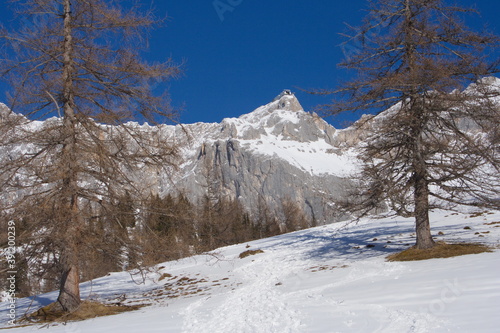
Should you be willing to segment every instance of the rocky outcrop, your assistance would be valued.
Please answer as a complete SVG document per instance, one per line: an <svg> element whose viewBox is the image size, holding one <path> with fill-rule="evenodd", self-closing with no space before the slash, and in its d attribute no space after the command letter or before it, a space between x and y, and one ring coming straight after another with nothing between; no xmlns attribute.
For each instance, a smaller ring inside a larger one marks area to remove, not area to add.
<svg viewBox="0 0 500 333"><path fill-rule="evenodd" d="M337 130L315 114L304 112L299 102L293 94L282 94L272 102L238 118L225 119L219 124L202 124L184 125L185 133L182 143L183 158L180 168L173 176L175 187L165 181L159 190L162 195L170 192L183 191L193 200L199 200L204 196L210 194L239 200L252 214L257 214L264 204L274 214L281 214L281 205L284 200L292 201L298 205L306 215L320 224L339 220L332 203L334 198L342 196L347 182L345 173L335 168L341 158L348 160L347 151L342 149L337 144Z"/></svg>

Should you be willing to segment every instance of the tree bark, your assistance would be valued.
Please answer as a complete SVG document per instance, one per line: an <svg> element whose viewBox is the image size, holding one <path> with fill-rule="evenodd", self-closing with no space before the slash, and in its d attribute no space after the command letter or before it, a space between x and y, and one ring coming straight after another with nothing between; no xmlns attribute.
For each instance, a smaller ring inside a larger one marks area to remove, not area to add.
<svg viewBox="0 0 500 333"><path fill-rule="evenodd" d="M415 95L410 98L409 111L411 115L409 119L411 123L410 128L410 136L412 151L412 169L413 171L412 180L414 192L414 210L416 229L416 243L415 247L419 249L426 249L431 248L435 245L430 231L429 208L428 167L426 163L425 152L426 148L423 143L424 129L426 121L426 103L425 96L419 96Z"/></svg>
<svg viewBox="0 0 500 333"><path fill-rule="evenodd" d="M61 286L59 295L57 300L63 311L68 312L73 312L78 309L81 303L79 287L79 272L78 265L74 264L75 259L75 255L66 253L63 260L63 273L61 279Z"/></svg>
<svg viewBox="0 0 500 333"><path fill-rule="evenodd" d="M77 142L77 130L74 107L74 98L73 75L74 71L71 4L70 0L64 0L64 29L63 80L63 105L64 115L63 120L64 142L62 150L62 157L64 165L62 185L62 190L63 198L62 208L68 211L60 213L64 216L66 227L66 234L64 239L61 257L62 269L63 269L58 300L64 311L71 312L75 311L79 306L81 302L79 289L78 248L79 239L78 234L79 227L78 208L78 168L76 152Z"/></svg>
<svg viewBox="0 0 500 333"><path fill-rule="evenodd" d="M415 177L414 193L415 211L416 235L416 243L415 247L419 249L425 249L432 248L435 244L431 234L430 228L429 213L429 204L428 195L429 197L428 186L425 177L422 177L422 175L415 173L414 177Z"/></svg>
<svg viewBox="0 0 500 333"><path fill-rule="evenodd" d="M412 156L412 163L413 175L412 179L414 191L414 210L416 229L416 243L415 247L419 249L426 249L431 248L435 245L430 231L429 208L428 168L426 163L425 154L425 149L423 141L424 130L426 119L426 104L425 97L412 96L410 99L411 124Z"/></svg>

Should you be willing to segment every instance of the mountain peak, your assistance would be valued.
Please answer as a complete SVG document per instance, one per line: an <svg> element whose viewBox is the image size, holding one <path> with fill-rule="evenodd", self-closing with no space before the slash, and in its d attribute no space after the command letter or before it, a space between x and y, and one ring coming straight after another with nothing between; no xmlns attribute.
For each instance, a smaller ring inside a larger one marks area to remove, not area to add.
<svg viewBox="0 0 500 333"><path fill-rule="evenodd" d="M276 123L286 119L290 120L291 118L295 123L301 115L301 113L305 113L300 103L293 93L289 90L285 90L269 103L262 106L249 113L244 114L237 118L227 118L222 121L225 122L239 123L246 126L250 125L259 127L265 127L274 126Z"/></svg>
<svg viewBox="0 0 500 333"><path fill-rule="evenodd" d="M278 100L282 98L283 96L288 95L295 95L290 91L292 90L286 89L284 90L277 96L273 99L273 102Z"/></svg>
<svg viewBox="0 0 500 333"><path fill-rule="evenodd" d="M277 109L289 111L295 111L293 112L303 111L303 107L300 104L298 100L293 93L289 89L285 89L276 97L273 100L270 104L271 104L272 111L276 110ZM272 105L275 104L276 102L276 105Z"/></svg>

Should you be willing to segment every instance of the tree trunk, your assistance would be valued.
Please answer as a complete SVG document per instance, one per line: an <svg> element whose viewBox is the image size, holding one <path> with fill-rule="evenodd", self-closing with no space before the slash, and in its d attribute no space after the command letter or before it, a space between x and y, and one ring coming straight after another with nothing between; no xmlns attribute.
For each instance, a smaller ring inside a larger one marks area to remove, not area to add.
<svg viewBox="0 0 500 333"><path fill-rule="evenodd" d="M428 172L424 155L425 151L422 142L422 137L426 122L426 108L425 97L420 96L417 83L410 89L408 105L410 114L409 119L411 123L410 137L412 149L413 187L414 187L414 209L416 228L416 243L415 247L419 249L426 249L431 248L435 245L430 231L429 210L429 194L427 178ZM414 14L411 7L413 0L405 0L405 50L406 61L408 65L408 74L411 78L416 77L419 70L417 65L416 42L414 24Z"/></svg>
<svg viewBox="0 0 500 333"><path fill-rule="evenodd" d="M64 116L63 120L64 142L62 150L62 161L64 164L64 173L61 191L63 198L62 207L68 211L60 213L64 216L66 227L63 247L61 250L62 273L59 297L58 301L64 311L69 312L75 311L79 306L81 302L79 288L78 249L80 240L79 233L79 210L78 201L79 197L78 184L78 168L76 146L77 148L77 128L74 105L74 87L73 82L74 68L72 28L71 4L70 0L64 0L64 52L63 56L64 60L63 75L63 104Z"/></svg>
<svg viewBox="0 0 500 333"><path fill-rule="evenodd" d="M415 174L414 196L415 208L416 236L416 243L415 247L418 249L425 249L432 248L435 244L431 234L429 216L428 185L424 177L420 175Z"/></svg>
<svg viewBox="0 0 500 333"><path fill-rule="evenodd" d="M78 266L73 263L74 259L74 256L65 254L64 256L63 271L61 279L61 285L59 295L57 300L63 311L68 312L74 312L79 307L81 303L79 287L79 273Z"/></svg>
<svg viewBox="0 0 500 333"><path fill-rule="evenodd" d="M425 111L426 105L424 97L417 98L413 97L411 105L411 111L413 115L412 122L413 158L412 164L413 170L414 204L414 211L416 227L416 248L421 249L426 249L431 248L435 245L430 231L429 208L428 170L425 157L425 148L422 141L424 124L425 124Z"/></svg>
<svg viewBox="0 0 500 333"><path fill-rule="evenodd" d="M425 120L425 99L412 97L410 109L413 117L410 118L412 123L411 129L412 151L412 158L414 197L414 211L416 227L416 248L421 249L426 249L431 248L435 245L430 230L429 209L428 171L425 156L425 148L422 141L423 131Z"/></svg>

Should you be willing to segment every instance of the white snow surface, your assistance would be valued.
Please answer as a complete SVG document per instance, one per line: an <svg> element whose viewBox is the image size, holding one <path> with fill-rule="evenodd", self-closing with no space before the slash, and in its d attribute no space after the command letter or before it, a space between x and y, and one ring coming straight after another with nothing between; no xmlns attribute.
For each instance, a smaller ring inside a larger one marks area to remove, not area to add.
<svg viewBox="0 0 500 333"><path fill-rule="evenodd" d="M357 159L359 154L353 149L346 149L341 153L336 154L331 151L335 148L323 140L319 140L315 142L301 142L284 140L279 136L273 136L269 135L263 140L256 142L253 140L240 140L241 144L256 153L271 156L276 156L286 161L290 164L312 175L334 175L340 177L351 177L358 169Z"/></svg>
<svg viewBox="0 0 500 333"><path fill-rule="evenodd" d="M125 272L112 274L81 285L81 296L110 303L149 304L139 310L118 315L77 322L44 326L43 332L118 332L122 333L143 332L207 332L211 333L262 332L498 332L500 325L500 212L466 213L436 211L431 213L432 229L436 239L451 242L483 242L496 247L494 252L443 259L436 259L414 262L386 262L385 257L414 243L414 227L412 219L396 218L366 219L354 224L338 223L219 249L210 253L161 264L146 275L145 283L139 284L140 277ZM33 298L18 299L16 312L18 316L56 300L57 291ZM37 332L41 325L11 329L7 332ZM2 325L7 326L8 305L3 302L0 314ZM239 254L245 251L259 249L265 252L239 259Z"/></svg>

